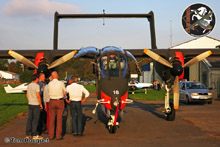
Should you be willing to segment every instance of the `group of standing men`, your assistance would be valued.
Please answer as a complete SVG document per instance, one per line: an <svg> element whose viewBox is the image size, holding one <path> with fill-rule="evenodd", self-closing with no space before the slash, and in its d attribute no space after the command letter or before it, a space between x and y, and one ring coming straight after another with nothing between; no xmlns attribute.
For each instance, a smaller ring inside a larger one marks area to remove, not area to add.
<svg viewBox="0 0 220 147"><path fill-rule="evenodd" d="M28 117L26 127L26 138L39 139L44 139L40 136L42 132L47 132L51 141L55 138L58 140L63 140L62 131L62 122L64 107L64 99L70 106L70 111L72 118L72 129L74 137L75 135L83 136L82 127L82 103L84 103L89 95L89 92L81 85L77 84L77 78L73 77L69 80L69 84L66 88L63 82L58 80L58 73L55 71L51 73L50 82L45 86L45 76L42 72L40 75L34 74L32 83L28 84L27 91L26 97L27 95L29 109L28 110ZM69 96L69 100L65 98L68 92ZM83 93L86 97L82 100ZM54 132L56 125L56 133Z"/></svg>

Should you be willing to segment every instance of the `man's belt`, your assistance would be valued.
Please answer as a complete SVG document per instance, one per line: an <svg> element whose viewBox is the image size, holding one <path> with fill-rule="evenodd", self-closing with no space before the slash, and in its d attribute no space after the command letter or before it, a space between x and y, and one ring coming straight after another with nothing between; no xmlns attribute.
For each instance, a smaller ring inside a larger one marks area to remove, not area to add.
<svg viewBox="0 0 220 147"><path fill-rule="evenodd" d="M58 98L60 99L49 99L52 100L63 100L63 98Z"/></svg>

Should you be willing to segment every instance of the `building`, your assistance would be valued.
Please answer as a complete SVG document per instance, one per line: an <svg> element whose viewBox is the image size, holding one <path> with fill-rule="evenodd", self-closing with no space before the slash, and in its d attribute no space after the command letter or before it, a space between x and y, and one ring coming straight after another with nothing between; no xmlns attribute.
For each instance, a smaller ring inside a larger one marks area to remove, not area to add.
<svg viewBox="0 0 220 147"><path fill-rule="evenodd" d="M139 79L140 82L143 83L153 83L152 80L153 82L152 77L153 69L152 71L153 67L153 63L151 63L153 62L149 63L141 67L142 74Z"/></svg>
<svg viewBox="0 0 220 147"><path fill-rule="evenodd" d="M220 59L219 59L212 57L208 57L208 58L200 62L189 67L188 71L188 75L187 79L190 81L194 80L199 81L205 84L208 88L213 89L213 91L215 91L217 96L220 97ZM170 48L172 49L219 49L220 41L220 40L206 36L204 37L198 38L185 42L173 47Z"/></svg>
<svg viewBox="0 0 220 147"><path fill-rule="evenodd" d="M19 75L15 73L8 71L4 71L0 70L0 78L8 79L9 80L14 79L15 80L19 80Z"/></svg>

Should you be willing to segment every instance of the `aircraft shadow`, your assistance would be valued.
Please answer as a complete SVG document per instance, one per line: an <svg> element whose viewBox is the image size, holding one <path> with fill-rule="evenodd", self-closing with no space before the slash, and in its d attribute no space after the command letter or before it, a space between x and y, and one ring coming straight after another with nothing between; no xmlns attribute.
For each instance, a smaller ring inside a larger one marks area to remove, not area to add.
<svg viewBox="0 0 220 147"><path fill-rule="evenodd" d="M163 114L161 114L156 111L159 111L155 108L160 107L164 107L164 104L153 104L155 103L151 104L148 104L136 101L135 100L132 104L128 104L128 108L129 107L139 108L143 110L151 113L157 117L161 119L165 119L166 121L166 116Z"/></svg>

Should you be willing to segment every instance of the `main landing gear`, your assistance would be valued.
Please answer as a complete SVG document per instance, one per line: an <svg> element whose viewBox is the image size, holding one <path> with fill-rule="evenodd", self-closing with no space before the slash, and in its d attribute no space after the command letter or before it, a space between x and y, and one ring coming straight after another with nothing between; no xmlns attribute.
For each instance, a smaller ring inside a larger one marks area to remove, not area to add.
<svg viewBox="0 0 220 147"><path fill-rule="evenodd" d="M174 121L175 119L175 111L174 106L172 102L169 102L170 98L170 94L169 96L170 92L170 87L169 89L167 85L165 85L166 92L165 101L165 109L166 119L169 121Z"/></svg>

